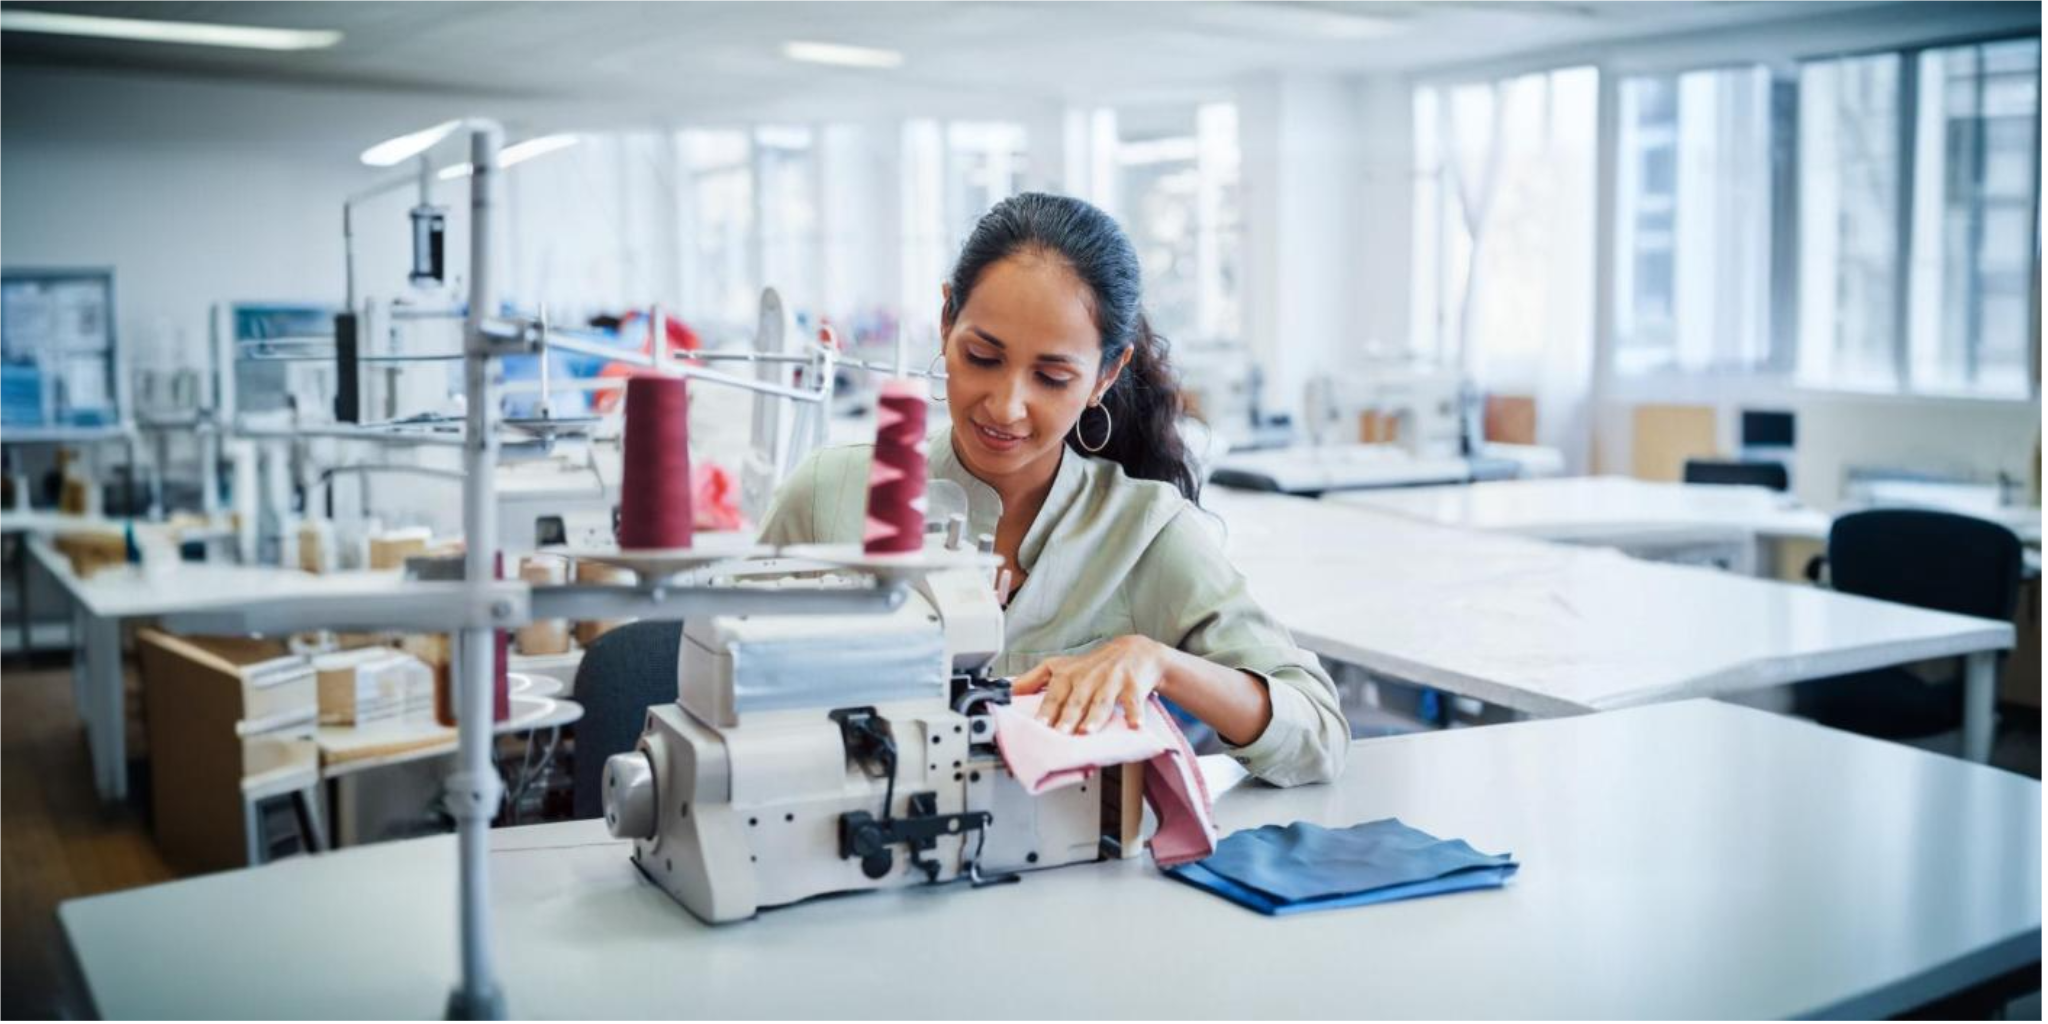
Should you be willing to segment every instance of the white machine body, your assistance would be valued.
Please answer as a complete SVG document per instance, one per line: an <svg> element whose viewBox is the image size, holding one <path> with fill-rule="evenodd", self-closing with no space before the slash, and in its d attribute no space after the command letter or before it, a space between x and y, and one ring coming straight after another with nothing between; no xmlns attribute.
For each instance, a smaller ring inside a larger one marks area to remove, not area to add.
<svg viewBox="0 0 2048 1024"><path fill-rule="evenodd" d="M990 703L1007 701L1007 683L987 680L983 672L1002 648L1002 614L983 572L959 571L927 575L898 610L885 615L716 617L684 625L677 703L650 708L639 748L607 763L605 813L613 834L635 840L634 860L643 872L697 916L715 924L824 894L971 878L979 884L1022 872L1131 852L1139 843L1135 772L1106 771L1089 782L1033 797L1006 770L995 747Z"/></svg>

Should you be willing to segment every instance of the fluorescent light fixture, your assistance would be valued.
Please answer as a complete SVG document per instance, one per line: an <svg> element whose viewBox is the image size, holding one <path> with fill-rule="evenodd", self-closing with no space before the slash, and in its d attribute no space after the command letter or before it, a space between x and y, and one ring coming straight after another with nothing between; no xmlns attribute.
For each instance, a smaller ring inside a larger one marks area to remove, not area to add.
<svg viewBox="0 0 2048 1024"><path fill-rule="evenodd" d="M1193 20L1209 27L1233 32L1303 38L1312 40L1357 41L1381 38L1404 30L1406 23L1399 15L1389 16L1347 5L1343 7L1290 2L1234 2L1197 4L1188 8Z"/></svg>
<svg viewBox="0 0 2048 1024"><path fill-rule="evenodd" d="M557 134L538 137L510 145L501 151L499 158L500 165L509 167L527 160L576 145L580 140L576 134Z"/></svg>
<svg viewBox="0 0 2048 1024"><path fill-rule="evenodd" d="M903 54L897 51L829 43L790 41L783 45L783 55L792 60L846 67L869 69L892 69L900 67L904 61Z"/></svg>
<svg viewBox="0 0 2048 1024"><path fill-rule="evenodd" d="M333 30L302 30L188 22L106 17L36 10L0 9L0 30L165 43L213 46L278 51L322 50L338 44L344 33Z"/></svg>
<svg viewBox="0 0 2048 1024"><path fill-rule="evenodd" d="M363 163L370 166L383 167L393 166L423 153L444 139L460 125L460 120L449 120L427 129L383 141L363 151L360 158Z"/></svg>
<svg viewBox="0 0 2048 1024"><path fill-rule="evenodd" d="M499 152L499 167L510 167L534 158L574 146L579 143L580 137L574 134L556 134L533 138L508 146ZM471 163L465 162L441 170L438 175L439 180L449 181L468 177L473 169Z"/></svg>

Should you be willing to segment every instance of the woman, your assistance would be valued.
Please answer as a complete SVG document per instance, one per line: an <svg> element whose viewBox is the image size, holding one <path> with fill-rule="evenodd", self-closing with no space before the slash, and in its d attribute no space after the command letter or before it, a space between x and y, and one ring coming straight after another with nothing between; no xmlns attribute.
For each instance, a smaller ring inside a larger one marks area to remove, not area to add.
<svg viewBox="0 0 2048 1024"><path fill-rule="evenodd" d="M1005 618L1006 650L991 671L1011 674L1016 695L1043 692L1039 717L1063 731L1098 731L1119 717L1135 726L1153 691L1212 727L1234 757L1256 775L1279 786L1331 780L1341 772L1349 735L1333 685L1316 661L1255 603L1193 506L1200 483L1175 425L1180 405L1162 340L1151 334L1140 309L1140 270L1133 246L1111 218L1081 200L1025 193L999 203L977 223L943 292L941 354L946 370L944 405L952 426L930 439L929 472L967 490L970 534L990 533L1011 577ZM772 544L859 542L862 535L871 445L821 450L796 470L769 513L762 540Z"/></svg>

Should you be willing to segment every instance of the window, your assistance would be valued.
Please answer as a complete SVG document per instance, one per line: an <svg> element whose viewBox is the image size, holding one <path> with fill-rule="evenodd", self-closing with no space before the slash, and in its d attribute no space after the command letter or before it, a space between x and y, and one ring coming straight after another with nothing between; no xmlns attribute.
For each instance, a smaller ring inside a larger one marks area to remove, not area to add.
<svg viewBox="0 0 2048 1024"><path fill-rule="evenodd" d="M2038 246L2040 40L2020 39L1810 62L1800 72L1800 378L1807 383L1863 389L2025 398L2035 392L2033 309Z"/></svg>
<svg viewBox="0 0 2048 1024"><path fill-rule="evenodd" d="M775 288L800 327L814 328L821 314L823 275L817 168L813 134L809 127L764 126L755 128L754 139L760 200L761 285Z"/></svg>
<svg viewBox="0 0 2048 1024"><path fill-rule="evenodd" d="M821 315L825 277L816 132L810 126L761 126L748 129L692 129L677 135L683 177L683 310L693 326L726 340L751 339L755 331L761 288L774 286L800 325L811 326Z"/></svg>
<svg viewBox="0 0 2048 1024"><path fill-rule="evenodd" d="M1910 282L1909 367L1915 389L2027 397L2031 375L2031 303L2036 249L2040 43L2030 39L1923 51L1919 56Z"/></svg>
<svg viewBox="0 0 2048 1024"><path fill-rule="evenodd" d="M1757 66L1625 79L1619 89L1615 319L1615 368L1622 375L1670 371L1735 371L1759 368L1771 360L1773 133L1772 81L1766 68Z"/></svg>
<svg viewBox="0 0 2048 1024"><path fill-rule="evenodd" d="M1417 360L1469 372L1483 389L1534 396L1538 404L1538 439L1566 451L1568 465L1583 465L1593 345L1595 142L1598 123L1598 72L1580 66L1492 82L1420 87L1413 96L1416 152L1412 351Z"/></svg>
<svg viewBox="0 0 2048 1024"><path fill-rule="evenodd" d="M759 303L754 260L754 188L751 140L747 132L735 130L687 130L678 135L686 192L683 204L685 214L683 307L694 326L737 332L739 337L749 336Z"/></svg>
<svg viewBox="0 0 2048 1024"><path fill-rule="evenodd" d="M1807 63L1800 71L1800 377L1807 382L1830 386L1889 389L1899 386L1897 269L1900 253L1900 210L1903 198L1900 135L1900 79L1902 60L1896 53Z"/></svg>
<svg viewBox="0 0 2048 1024"><path fill-rule="evenodd" d="M941 287L970 231L983 214L997 202L1020 191L1028 166L1027 135L1023 125L1005 122L943 122L919 119L906 122L902 134L902 184L899 196L902 207L902 326L910 353L928 361L937 350Z"/></svg>
<svg viewBox="0 0 2048 1024"><path fill-rule="evenodd" d="M955 122L947 124L945 131L949 173L946 178L947 217L962 242L982 216L998 202L1018 192L1027 168L1026 134L1022 126L1008 123Z"/></svg>
<svg viewBox="0 0 2048 1024"><path fill-rule="evenodd" d="M1115 124L1114 195L1109 201L1138 251L1144 279L1145 300L1152 327L1169 338L1190 342L1242 337L1241 270L1242 232L1239 193L1239 151L1235 105L1213 104L1103 112L1100 120Z"/></svg>

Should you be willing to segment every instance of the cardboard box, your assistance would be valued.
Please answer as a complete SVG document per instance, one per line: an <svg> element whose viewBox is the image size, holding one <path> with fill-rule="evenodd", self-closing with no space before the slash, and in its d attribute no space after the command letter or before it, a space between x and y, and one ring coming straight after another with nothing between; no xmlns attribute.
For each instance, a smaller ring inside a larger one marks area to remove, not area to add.
<svg viewBox="0 0 2048 1024"><path fill-rule="evenodd" d="M1642 480L1676 482L1682 480L1684 464L1688 459L1721 457L1717 439L1716 409L1711 406L1686 406L1643 404L1633 408L1631 445L1633 476Z"/></svg>
<svg viewBox="0 0 2048 1024"><path fill-rule="evenodd" d="M297 533L297 562L300 569L309 573L322 574L333 571L337 553L333 523L323 520L308 520L300 524Z"/></svg>
<svg viewBox="0 0 2048 1024"><path fill-rule="evenodd" d="M417 657L382 647L372 647L317 656L312 663L318 679L318 722L323 725L351 725L428 715L433 709L434 679L432 670Z"/></svg>
<svg viewBox="0 0 2048 1024"><path fill-rule="evenodd" d="M424 528L389 531L371 539L369 545L369 568L376 570L401 569L407 557L426 553L431 539L431 532Z"/></svg>
<svg viewBox="0 0 2048 1024"><path fill-rule="evenodd" d="M245 720L236 727L242 742L242 765L244 778L249 778L289 768L309 768L317 770L320 764L320 753L317 744L317 710L309 707L300 712L258 720Z"/></svg>
<svg viewBox="0 0 2048 1024"><path fill-rule="evenodd" d="M92 529L88 530L68 530L55 536L52 542L55 549L67 558L74 574L80 579L87 579L103 569L124 566L126 562L126 540L123 534L115 531Z"/></svg>
<svg viewBox="0 0 2048 1024"><path fill-rule="evenodd" d="M289 654L282 643L228 638L185 638L146 629L137 633L136 648L141 671L145 729L152 771L151 795L156 841L167 862L186 874L243 867L246 851L241 783L245 775L299 765L318 769L318 753L310 727L317 714L315 683L310 663Z"/></svg>
<svg viewBox="0 0 2048 1024"><path fill-rule="evenodd" d="M1529 445L1537 444L1536 433L1537 410L1534 396L1500 394L1486 396L1483 411L1483 433L1485 441Z"/></svg>

